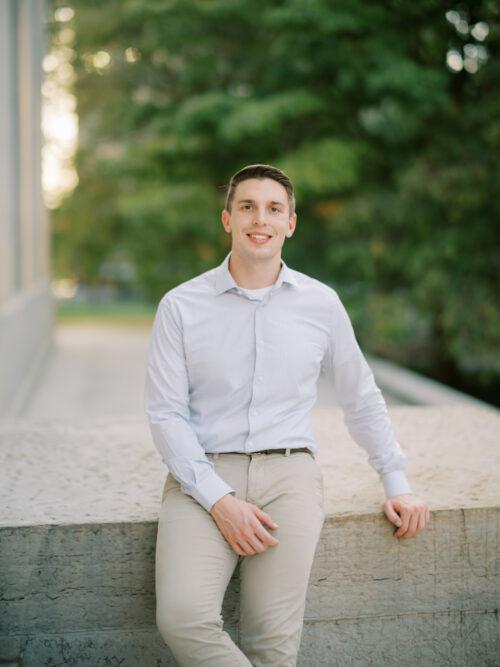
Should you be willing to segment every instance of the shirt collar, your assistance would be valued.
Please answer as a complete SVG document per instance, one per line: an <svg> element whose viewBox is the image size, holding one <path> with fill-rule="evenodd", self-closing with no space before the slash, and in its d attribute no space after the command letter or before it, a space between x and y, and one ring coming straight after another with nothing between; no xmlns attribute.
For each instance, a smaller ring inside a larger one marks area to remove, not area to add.
<svg viewBox="0 0 500 667"><path fill-rule="evenodd" d="M215 288L216 294L220 294L233 288L239 288L228 268L231 251L226 256L221 264L216 268L215 283ZM286 264L282 258L281 261L281 269L273 289L278 289L282 284L284 282L297 286L297 280L292 271Z"/></svg>

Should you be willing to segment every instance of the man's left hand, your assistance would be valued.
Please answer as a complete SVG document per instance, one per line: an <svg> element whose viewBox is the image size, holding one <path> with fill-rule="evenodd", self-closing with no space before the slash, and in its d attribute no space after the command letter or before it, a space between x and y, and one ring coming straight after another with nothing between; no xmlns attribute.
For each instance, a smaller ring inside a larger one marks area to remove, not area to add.
<svg viewBox="0 0 500 667"><path fill-rule="evenodd" d="M412 537L423 530L430 520L430 511L427 503L414 494L412 493L394 496L386 500L383 505L383 510L389 521L398 526L398 530L393 533L395 537L404 539Z"/></svg>

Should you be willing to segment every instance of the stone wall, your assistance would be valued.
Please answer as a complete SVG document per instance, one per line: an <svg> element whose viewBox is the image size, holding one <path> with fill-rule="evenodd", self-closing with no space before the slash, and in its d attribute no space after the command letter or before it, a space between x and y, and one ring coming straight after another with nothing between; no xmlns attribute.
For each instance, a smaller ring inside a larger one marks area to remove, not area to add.
<svg viewBox="0 0 500 667"><path fill-rule="evenodd" d="M458 667L495 665L500 651L500 464L499 411L471 406L394 407L390 410L396 434L408 457L408 475L415 491L427 499L431 508L431 522L424 532L409 540L397 540L382 510L382 485L367 463L365 453L349 439L338 410L318 410L313 417L325 482L327 514L310 579L299 663L300 667L333 666L385 667L443 665ZM82 422L8 420L0 426L0 661L14 660L31 667L50 664L159 666L175 664L155 625L154 566L157 519L166 470L152 443L144 420L122 418ZM225 596L223 612L228 631L238 641L238 569Z"/></svg>

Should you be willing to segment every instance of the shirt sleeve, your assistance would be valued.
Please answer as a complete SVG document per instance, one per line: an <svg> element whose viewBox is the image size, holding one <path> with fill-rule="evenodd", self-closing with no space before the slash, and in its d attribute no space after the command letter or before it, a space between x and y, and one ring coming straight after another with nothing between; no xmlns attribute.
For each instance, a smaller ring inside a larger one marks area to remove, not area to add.
<svg viewBox="0 0 500 667"><path fill-rule="evenodd" d="M371 370L359 346L349 317L339 297L335 294L336 301L329 344L322 363L323 368L333 381L339 402L344 414L344 421L352 438L368 452L368 462L379 475L384 488L386 498L405 493L412 493L410 485L406 477L406 457L395 437L385 401Z"/></svg>
<svg viewBox="0 0 500 667"><path fill-rule="evenodd" d="M191 496L209 512L214 503L228 493L235 495L235 490L222 479L215 471L212 463L207 457L190 423L189 400L189 384L184 349L181 319L171 299L166 295L159 304L154 321L149 346L147 371L144 395L144 408L147 415L152 436L155 445L172 475L179 481L182 491Z"/></svg>

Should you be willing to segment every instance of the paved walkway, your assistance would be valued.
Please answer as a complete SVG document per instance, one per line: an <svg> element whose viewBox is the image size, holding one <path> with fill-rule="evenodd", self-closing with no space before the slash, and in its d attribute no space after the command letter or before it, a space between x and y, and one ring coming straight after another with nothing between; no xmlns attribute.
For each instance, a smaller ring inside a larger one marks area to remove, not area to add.
<svg viewBox="0 0 500 667"><path fill-rule="evenodd" d="M150 330L149 326L122 327L118 325L66 324L56 326L52 351L39 380L37 388L22 415L29 418L69 419L78 418L98 418L120 414L131 416L142 414L143 410L142 404ZM336 404L334 390L327 380L321 376L319 383L317 408L324 408ZM401 402L383 392L389 405Z"/></svg>

